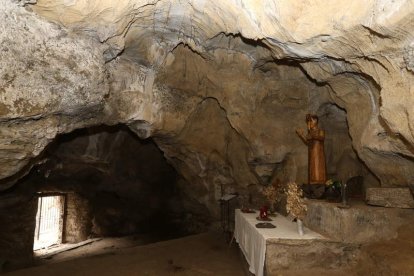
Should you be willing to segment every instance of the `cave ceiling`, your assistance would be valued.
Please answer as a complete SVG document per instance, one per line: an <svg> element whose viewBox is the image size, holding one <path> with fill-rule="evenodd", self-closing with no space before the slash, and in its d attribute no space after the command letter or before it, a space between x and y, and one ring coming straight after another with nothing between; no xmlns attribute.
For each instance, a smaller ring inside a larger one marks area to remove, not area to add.
<svg viewBox="0 0 414 276"><path fill-rule="evenodd" d="M328 104L346 113L346 135L354 155L382 186L405 186L414 181L414 2L406 0L397 0L390 4L384 0L356 1L304 1L272 0L260 1L238 0L214 1L197 0L157 1L59 0L20 1L0 0L0 128L1 134L0 165L1 191L8 188L42 158L41 153L56 135L99 124L125 124L141 138L153 137L169 161L186 180L205 192L197 197L206 204L213 204L217 197L217 187L224 186L242 190L271 181L276 177L288 180L305 181L307 173L306 148L295 135L294 130L304 126L304 114L318 111ZM348 147L339 140L338 147Z"/></svg>

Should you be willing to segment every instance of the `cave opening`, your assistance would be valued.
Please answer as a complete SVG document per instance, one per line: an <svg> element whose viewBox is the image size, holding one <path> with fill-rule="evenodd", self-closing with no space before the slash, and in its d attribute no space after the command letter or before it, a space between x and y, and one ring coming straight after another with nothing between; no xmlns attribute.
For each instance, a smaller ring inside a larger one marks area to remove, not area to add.
<svg viewBox="0 0 414 276"><path fill-rule="evenodd" d="M167 161L162 152L152 139L141 140L125 125L108 126L103 125L79 130L58 136L43 152L38 162L26 177L16 184L9 193L19 197L19 204L30 201L33 205L29 208L20 208L24 214L25 220L19 222L21 229L17 233L5 232L8 236L27 234L32 238L31 242L27 241L22 247L31 247L39 259L44 259L71 249L97 241L96 250L90 254L102 254L103 247L120 247L139 245L172 239L206 231L210 223L207 210L186 195L180 187L188 184ZM109 246L105 241L100 248L98 240L110 238L113 243Z"/></svg>

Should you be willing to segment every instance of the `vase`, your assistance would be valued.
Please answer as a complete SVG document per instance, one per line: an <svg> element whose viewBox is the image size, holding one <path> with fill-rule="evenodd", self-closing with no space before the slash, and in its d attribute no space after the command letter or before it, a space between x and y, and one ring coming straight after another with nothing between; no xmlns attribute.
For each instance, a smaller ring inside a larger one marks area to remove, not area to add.
<svg viewBox="0 0 414 276"><path fill-rule="evenodd" d="M302 236L304 235L303 225L303 221L301 219L297 219L297 223L298 231L299 235Z"/></svg>

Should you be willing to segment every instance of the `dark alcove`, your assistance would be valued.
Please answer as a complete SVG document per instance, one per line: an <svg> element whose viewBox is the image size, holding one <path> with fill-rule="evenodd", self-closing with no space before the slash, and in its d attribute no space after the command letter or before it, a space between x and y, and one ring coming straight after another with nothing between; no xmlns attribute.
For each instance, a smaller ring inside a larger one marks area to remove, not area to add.
<svg viewBox="0 0 414 276"><path fill-rule="evenodd" d="M6 210L0 209L2 225L10 226L0 230L1 235L6 239L20 242L8 248L19 256L6 261L11 265L25 263L31 258L35 233L40 233L36 223L39 219L35 212L40 208L39 198L50 196L61 196L64 208L62 216L60 239L62 243L77 243L91 238L106 237L135 236L139 244L175 238L205 231L210 223L210 217L207 209L194 201L179 188L187 183L168 162L152 139L141 140L124 125L101 126L78 130L57 137L42 154L39 164L32 168L31 172L11 189L1 195L14 199L14 203L7 206L10 214L20 214L20 219L5 215ZM22 235L30 237L26 240L21 240Z"/></svg>

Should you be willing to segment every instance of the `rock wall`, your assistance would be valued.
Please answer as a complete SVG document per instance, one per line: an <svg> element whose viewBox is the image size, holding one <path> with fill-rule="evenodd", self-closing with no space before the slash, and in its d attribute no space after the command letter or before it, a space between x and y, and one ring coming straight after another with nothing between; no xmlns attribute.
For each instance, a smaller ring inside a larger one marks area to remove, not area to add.
<svg viewBox="0 0 414 276"><path fill-rule="evenodd" d="M3 110L0 122L2 145L0 155L2 184L0 189L7 189L37 162L36 157L57 134L92 125L125 123L141 138L153 137L170 162L187 181L185 189L191 199L206 206L216 215L219 190L239 192L245 201L261 201L257 194L261 187L274 179L306 181L306 148L294 134L295 127L304 127L304 115L310 111L323 115L330 110L333 115L323 117L332 177L343 178L362 173L368 180L367 186L408 186L414 181L413 55L414 6L411 1L399 0L390 5L381 0L372 0L362 4L357 1L264 1L124 1L56 1L40 0L34 5L19 6L9 0L0 0L1 54L0 84ZM338 141L348 131L350 136Z"/></svg>
<svg viewBox="0 0 414 276"><path fill-rule="evenodd" d="M33 253L33 246L35 227L35 222L37 207L37 200L34 198L26 198L23 200L10 195L6 197L1 197L0 212L0 264L0 272L17 267L24 266L31 262Z"/></svg>
<svg viewBox="0 0 414 276"><path fill-rule="evenodd" d="M0 39L2 50L0 56L0 97L1 105L0 109L1 149L1 166L0 177L3 179L16 174L17 178L28 171L32 165L30 161L41 153L45 146L53 140L57 133L70 130L96 122L96 117L102 106L103 96L108 93L108 86L105 77L104 62L101 57L101 46L92 40L71 36L68 31L54 24L49 23L30 12L10 1L2 1L0 3ZM7 184L3 184L1 190L10 186L14 179L8 179Z"/></svg>
<svg viewBox="0 0 414 276"><path fill-rule="evenodd" d="M104 236L116 236L132 234L139 232L150 233L162 232L169 227L172 236L198 232L210 224L209 213L200 206L190 203L186 198L186 191L179 188L183 181L166 161L162 153L151 140L143 141L136 137L128 128L121 126L102 126L93 128L79 130L61 137L43 153L46 161L27 177L28 185L34 185L40 190L54 190L62 192L68 192L68 212L72 206L81 213L69 212L67 227L72 225L68 231L72 232L70 240L82 240L91 235ZM199 229L195 228L191 225L187 228L184 217L191 213L195 224L200 223ZM74 199L71 192L76 192ZM184 207L185 203L190 208ZM197 214L202 214L200 219Z"/></svg>
<svg viewBox="0 0 414 276"><path fill-rule="evenodd" d="M62 243L77 243L88 239L90 236L92 225L92 218L91 209L88 200L74 193L66 193L65 196L65 212L63 232Z"/></svg>

